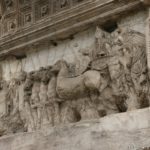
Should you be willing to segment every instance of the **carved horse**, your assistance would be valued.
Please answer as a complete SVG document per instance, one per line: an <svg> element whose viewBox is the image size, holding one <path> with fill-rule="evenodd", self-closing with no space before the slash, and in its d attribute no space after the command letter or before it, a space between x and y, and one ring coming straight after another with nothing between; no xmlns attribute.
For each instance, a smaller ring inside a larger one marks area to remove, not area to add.
<svg viewBox="0 0 150 150"><path fill-rule="evenodd" d="M99 71L91 70L87 71L80 75L75 77L69 77L69 70L66 61L62 60L60 60L56 62L52 68L52 70L50 70L58 73L56 85L56 90L59 97L63 99L75 99L80 97L80 98L84 96L89 94L91 92L96 90L97 91L101 92L108 84L108 80L106 80L104 76L103 78Z"/></svg>

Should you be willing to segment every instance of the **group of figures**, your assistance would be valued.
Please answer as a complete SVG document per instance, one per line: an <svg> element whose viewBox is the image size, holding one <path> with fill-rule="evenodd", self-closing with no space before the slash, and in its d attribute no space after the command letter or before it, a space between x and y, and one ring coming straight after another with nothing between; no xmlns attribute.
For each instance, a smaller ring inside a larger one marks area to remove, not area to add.
<svg viewBox="0 0 150 150"><path fill-rule="evenodd" d="M90 61L81 74L76 73L65 60L59 60L52 66L42 67L38 70L27 73L23 71L20 73L19 77L8 82L4 81L1 81L1 90L0 94L5 98L5 112L0 119L0 135L11 133L38 130L46 126L55 126L61 124L72 123L84 120L96 119L107 115L122 112L143 108L149 106L149 77L146 58L145 36L142 34L132 30L126 29L118 29L110 34L97 27L95 35L95 46L90 50L82 53L87 57L88 55Z"/></svg>

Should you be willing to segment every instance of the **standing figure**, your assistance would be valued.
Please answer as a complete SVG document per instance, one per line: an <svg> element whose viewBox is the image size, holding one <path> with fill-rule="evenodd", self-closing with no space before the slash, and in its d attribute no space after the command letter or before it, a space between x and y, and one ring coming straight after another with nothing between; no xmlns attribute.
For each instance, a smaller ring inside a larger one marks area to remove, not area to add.
<svg viewBox="0 0 150 150"><path fill-rule="evenodd" d="M36 71L35 73L34 71L33 78L33 85L32 89L31 102L31 110L33 115L34 123L34 127L35 129L33 130L38 129L39 129L41 125L41 113L40 98L39 96L40 90L41 81L40 76L40 71Z"/></svg>
<svg viewBox="0 0 150 150"><path fill-rule="evenodd" d="M61 104L59 104L61 100L62 99L58 98L56 90L57 77L54 72L53 74L50 69L52 68L49 68L48 76L52 77L51 78L48 84L48 92L47 92L49 104L48 106L49 118L50 124L55 125L60 124L60 107L59 105Z"/></svg>
<svg viewBox="0 0 150 150"><path fill-rule="evenodd" d="M40 101L41 107L42 105L41 114L42 118L41 119L41 125L42 127L48 124L49 123L49 119L48 115L49 115L47 110L48 100L48 94L47 96L48 86L49 76L47 74L48 70L45 68L41 68L40 71L40 76L41 74L40 79L41 77L40 90L39 95Z"/></svg>
<svg viewBox="0 0 150 150"><path fill-rule="evenodd" d="M31 97L32 93L33 79L33 72L29 72L31 73L27 74L27 77L24 84L24 104L26 117L26 121L27 131L33 131L35 128L34 124L34 120L31 109Z"/></svg>
<svg viewBox="0 0 150 150"><path fill-rule="evenodd" d="M24 97L25 93L24 88L27 75L27 73L23 71L21 72L20 72L18 81L19 83L17 92L18 102L18 106L20 117L24 124L25 125L24 128L27 128L26 120L25 105Z"/></svg>
<svg viewBox="0 0 150 150"><path fill-rule="evenodd" d="M14 114L18 113L19 109L19 105L18 92L19 81L17 79L13 78L9 83L8 96L7 94L8 98L9 105L8 103L8 105L9 109L8 107L9 111L9 115L16 115Z"/></svg>

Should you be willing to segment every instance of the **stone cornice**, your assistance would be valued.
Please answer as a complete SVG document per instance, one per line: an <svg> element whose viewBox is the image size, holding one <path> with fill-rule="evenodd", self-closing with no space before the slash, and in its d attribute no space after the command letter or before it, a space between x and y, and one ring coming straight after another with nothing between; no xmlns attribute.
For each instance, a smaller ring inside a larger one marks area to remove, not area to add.
<svg viewBox="0 0 150 150"><path fill-rule="evenodd" d="M127 12L135 9L142 6L142 4L141 0L88 0L78 5L77 5L69 9L64 10L48 17L42 20L38 21L30 26L24 27L19 29L15 32L7 35L0 38L0 57L2 57L10 53L12 53L16 51L22 51L25 47L38 44L38 43L44 41L49 40L49 41L68 37L96 23L102 24L111 18L115 18Z"/></svg>

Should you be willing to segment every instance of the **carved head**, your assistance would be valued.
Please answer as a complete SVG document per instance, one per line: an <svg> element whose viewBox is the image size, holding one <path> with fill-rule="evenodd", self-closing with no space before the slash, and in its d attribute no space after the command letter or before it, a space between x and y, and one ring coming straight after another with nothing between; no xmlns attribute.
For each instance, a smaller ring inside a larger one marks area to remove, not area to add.
<svg viewBox="0 0 150 150"><path fill-rule="evenodd" d="M52 67L51 72L54 73L58 73L62 67L68 67L68 66L65 60L60 60L56 62Z"/></svg>
<svg viewBox="0 0 150 150"><path fill-rule="evenodd" d="M27 74L27 76L24 87L24 90L27 91L31 90L31 89L33 85L33 81L34 77L33 76L34 72L31 72Z"/></svg>
<svg viewBox="0 0 150 150"><path fill-rule="evenodd" d="M46 69L46 75L50 80L53 75L53 72L51 71L52 67L53 66L49 66L45 67Z"/></svg>
<svg viewBox="0 0 150 150"><path fill-rule="evenodd" d="M32 72L27 73L27 79L32 80L34 79L34 71L30 71Z"/></svg>
<svg viewBox="0 0 150 150"><path fill-rule="evenodd" d="M19 78L18 76L19 81L23 82L24 81L26 80L27 74L25 71L21 71L19 74Z"/></svg>
<svg viewBox="0 0 150 150"><path fill-rule="evenodd" d="M41 80L44 84L48 84L49 81L51 77L50 72L46 67L42 72L41 75Z"/></svg>
<svg viewBox="0 0 150 150"><path fill-rule="evenodd" d="M32 76L33 76L33 80L36 81L40 81L41 79L41 74L40 69L39 71L35 71Z"/></svg>

